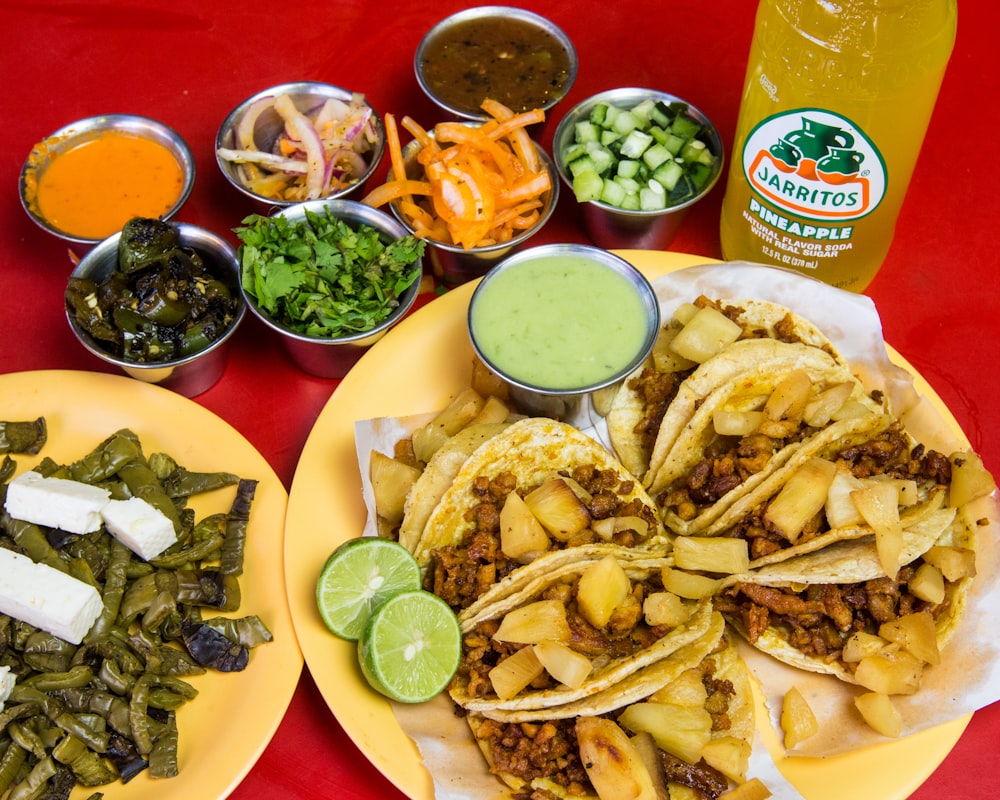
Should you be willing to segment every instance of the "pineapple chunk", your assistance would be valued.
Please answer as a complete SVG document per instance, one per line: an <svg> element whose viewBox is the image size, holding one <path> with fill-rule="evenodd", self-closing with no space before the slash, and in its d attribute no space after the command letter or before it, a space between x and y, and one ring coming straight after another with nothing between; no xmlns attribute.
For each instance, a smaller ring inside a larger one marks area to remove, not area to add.
<svg viewBox="0 0 1000 800"><path fill-rule="evenodd" d="M545 530L532 513L522 498L515 492L510 491L500 512L500 540L502 552L511 559L525 563L538 554L548 549L550 545L550 540Z"/></svg>
<svg viewBox="0 0 1000 800"><path fill-rule="evenodd" d="M648 699L653 702L670 704L678 706L689 706L703 709L708 696L700 669L695 668L687 670L668 684L654 692Z"/></svg>
<svg viewBox="0 0 1000 800"><path fill-rule="evenodd" d="M772 796L771 792L759 778L751 778L751 779L718 796L718 800L766 800Z"/></svg>
<svg viewBox="0 0 1000 800"><path fill-rule="evenodd" d="M743 437L757 431L764 419L764 411L748 409L744 410L720 408L713 412L713 426L716 433L721 436L730 436Z"/></svg>
<svg viewBox="0 0 1000 800"><path fill-rule="evenodd" d="M770 503L765 513L765 521L790 542L795 543L807 522L824 507L837 468L834 462L815 457L805 462L789 479Z"/></svg>
<svg viewBox="0 0 1000 800"><path fill-rule="evenodd" d="M805 698L797 687L793 686L785 694L783 701L780 722L781 727L784 734L784 745L786 749L794 749L798 744L816 734L820 728L814 713Z"/></svg>
<svg viewBox="0 0 1000 800"><path fill-rule="evenodd" d="M505 401L494 395L490 395L485 398L483 406L479 412L467 425L486 424L493 424L505 422L512 412Z"/></svg>
<svg viewBox="0 0 1000 800"><path fill-rule="evenodd" d="M370 455L369 474L373 493L376 515L393 525L402 522L406 498L413 485L423 472L418 468L388 456L378 451L373 450Z"/></svg>
<svg viewBox="0 0 1000 800"><path fill-rule="evenodd" d="M656 800L657 796L652 778L642 758L625 732L612 720L599 717L579 717L575 726L581 762L600 800Z"/></svg>
<svg viewBox="0 0 1000 800"><path fill-rule="evenodd" d="M667 785L666 775L661 753L652 736L645 732L641 732L629 738L650 775L657 800L676 800Z"/></svg>
<svg viewBox="0 0 1000 800"><path fill-rule="evenodd" d="M672 315L672 320L676 323L678 328L682 327L688 323L700 310L699 306L692 302L682 302L674 311Z"/></svg>
<svg viewBox="0 0 1000 800"><path fill-rule="evenodd" d="M976 453L969 451L953 453L949 458L952 466L948 505L957 508L980 497L988 495L996 489L995 480Z"/></svg>
<svg viewBox="0 0 1000 800"><path fill-rule="evenodd" d="M846 468L838 468L829 488L824 509L828 524L831 529L843 528L861 524L863 519L857 507L851 498L851 492L865 487L865 482L855 476Z"/></svg>
<svg viewBox="0 0 1000 800"><path fill-rule="evenodd" d="M806 405L810 397L812 381L805 369L791 370L777 382L763 409L763 420L758 429L760 433L773 438L782 438L791 434L798 428L802 420Z"/></svg>
<svg viewBox="0 0 1000 800"><path fill-rule="evenodd" d="M568 642L571 634L564 605L559 600L539 600L511 611L505 615L493 637L500 641L524 644L534 644L544 641L553 641Z"/></svg>
<svg viewBox="0 0 1000 800"><path fill-rule="evenodd" d="M834 385L816 394L809 399L803 412L803 421L809 426L818 428L827 426L834 416L851 396L854 386L849 382L842 382Z"/></svg>
<svg viewBox="0 0 1000 800"><path fill-rule="evenodd" d="M665 567L661 572L663 588L686 599L700 599L714 595L720 584L719 580L702 575Z"/></svg>
<svg viewBox="0 0 1000 800"><path fill-rule="evenodd" d="M543 673L544 668L532 647L524 647L519 650L499 663L489 671L488 675L495 692L501 700L508 700L515 696Z"/></svg>
<svg viewBox="0 0 1000 800"><path fill-rule="evenodd" d="M742 332L740 325L734 322L713 307L704 307L699 309L684 325L670 343L670 349L681 357L697 363L703 363L720 352L728 345L737 340Z"/></svg>
<svg viewBox="0 0 1000 800"><path fill-rule="evenodd" d="M702 757L707 764L720 772L734 782L741 783L746 780L751 750L751 744L745 740L730 736L719 736L710 740L702 750Z"/></svg>
<svg viewBox="0 0 1000 800"><path fill-rule="evenodd" d="M590 516L580 499L563 478L552 478L545 481L523 498L533 514L554 539L564 542L590 525Z"/></svg>
<svg viewBox="0 0 1000 800"><path fill-rule="evenodd" d="M580 688L592 671L592 663L588 657L573 650L563 643L554 641L542 641L533 646L537 658L549 675L560 683L574 689Z"/></svg>
<svg viewBox="0 0 1000 800"><path fill-rule="evenodd" d="M858 663L854 677L858 683L871 691L886 694L899 694L908 695L913 694L919 689L924 665L921 661L905 651L900 650L894 651L886 649L878 653L867 656Z"/></svg>
<svg viewBox="0 0 1000 800"><path fill-rule="evenodd" d="M649 537L649 525L643 518L636 516L613 516L602 519L594 520L591 524L591 528L598 536L607 541L611 541L615 535L624 531L633 530L641 541Z"/></svg>
<svg viewBox="0 0 1000 800"><path fill-rule="evenodd" d="M908 582L908 588L913 595L920 599L933 604L939 604L944 601L945 595L944 577L940 569L933 565L925 562L918 567L915 573Z"/></svg>
<svg viewBox="0 0 1000 800"><path fill-rule="evenodd" d="M879 635L887 640L898 644L916 658L928 664L939 664L941 660L938 646L936 629L934 619L928 611L923 611L908 614L882 624L879 629Z"/></svg>
<svg viewBox="0 0 1000 800"><path fill-rule="evenodd" d="M876 692L870 692L857 696L854 700L854 704L868 725L877 732L887 737L898 738L902 732L902 716L888 695Z"/></svg>
<svg viewBox="0 0 1000 800"><path fill-rule="evenodd" d="M677 325L669 325L661 328L651 353L654 369L661 373L672 373L684 371L696 366L696 362L681 356L671 348L671 343L682 328Z"/></svg>
<svg viewBox="0 0 1000 800"><path fill-rule="evenodd" d="M644 731L650 733L660 748L690 764L697 764L702 756L702 750L711 738L712 717L703 707L685 706L652 702L642 702L629 705L618 718L619 724L634 733Z"/></svg>
<svg viewBox="0 0 1000 800"><path fill-rule="evenodd" d="M832 416L831 421L835 422L850 419L855 419L872 414L872 408L860 399L856 397L850 397Z"/></svg>
<svg viewBox="0 0 1000 800"><path fill-rule="evenodd" d="M477 356L473 356L472 363L470 384L472 389L484 397L494 396L506 402L509 398L509 385L505 380L495 373L483 362Z"/></svg>
<svg viewBox="0 0 1000 800"><path fill-rule="evenodd" d="M466 387L457 396L428 423L414 431L412 436L414 452L417 459L426 463L448 438L473 421L485 405L485 398L478 392L470 387Z"/></svg>
<svg viewBox="0 0 1000 800"><path fill-rule="evenodd" d="M937 545L930 548L923 556L924 562L932 565L940 570L945 580L950 581L956 581L964 577L972 577L976 576L975 551L970 549L952 546Z"/></svg>
<svg viewBox="0 0 1000 800"><path fill-rule="evenodd" d="M851 492L850 497L865 521L874 531L879 559L886 576L893 577L898 573L903 543L902 530L899 515L899 486L892 482L880 481Z"/></svg>
<svg viewBox="0 0 1000 800"><path fill-rule="evenodd" d="M725 537L711 537L679 536L675 539L673 551L675 564L680 569L732 574L742 574L749 570L749 553L748 542L744 539Z"/></svg>
<svg viewBox="0 0 1000 800"><path fill-rule="evenodd" d="M888 643L884 638L861 630L851 635L847 640L842 650L841 657L845 663L858 663L866 657L880 652Z"/></svg>
<svg viewBox="0 0 1000 800"><path fill-rule="evenodd" d="M608 386L597 389L591 392L590 397L592 406L595 413L601 417L606 417L611 410L613 404L618 392L622 385L621 381Z"/></svg>
<svg viewBox="0 0 1000 800"><path fill-rule="evenodd" d="M631 594L631 583L622 567L613 555L608 555L586 569L579 579L576 598L579 611L585 620L598 629L606 626L615 610Z"/></svg>
<svg viewBox="0 0 1000 800"><path fill-rule="evenodd" d="M643 613L645 621L649 626L654 627L664 626L669 627L676 627L682 624L693 614L693 607L673 592L662 591L652 593L646 596L643 602Z"/></svg>

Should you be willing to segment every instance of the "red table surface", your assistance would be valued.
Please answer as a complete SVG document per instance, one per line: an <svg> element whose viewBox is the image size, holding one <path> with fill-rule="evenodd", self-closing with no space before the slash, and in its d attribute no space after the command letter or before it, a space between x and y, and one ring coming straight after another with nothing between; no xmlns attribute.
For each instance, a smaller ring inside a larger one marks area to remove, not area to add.
<svg viewBox="0 0 1000 800"><path fill-rule="evenodd" d="M75 342L64 319L61 296L70 266L66 246L35 227L20 209L15 185L20 167L35 141L72 120L100 113L127 112L155 117L175 127L193 147L199 172L194 190L178 219L207 226L237 241L231 231L252 208L222 178L214 162L214 139L219 122L242 98L276 83L314 78L364 92L376 109L432 125L441 116L422 95L413 76L412 55L423 33L439 19L467 5L457 0L373 2L307 0L289 5L252 0L236 4L181 0L104 4L67 0L32 3L1 1L4 32L0 58L6 124L0 145L0 289L0 372L52 369L108 370ZM953 412L989 468L1000 475L1000 417L989 410L1000 393L997 219L1000 213L994 134L1000 127L996 98L1000 94L994 57L995 10L990 0L967 0L961 5L956 46L887 260L868 292L881 311L887 340L923 374ZM540 0L521 4L550 17L573 38L581 58L577 82L540 137L547 148L560 113L593 92L630 84L663 89L694 102L716 123L728 148L734 128L753 22L753 4L739 0L692 3L634 0L620 12L594 0ZM196 399L245 434L289 488L305 438L337 383L297 372L262 326L248 318L237 335L226 373L217 385ZM284 720L263 755L231 798L403 797L360 753L329 711L306 668ZM1000 733L1000 704L978 711L952 753L915 794L919 800L992 796L1000 792L1000 771L990 769ZM718 223L722 183L690 213L671 250L720 258ZM532 242L586 241L571 195L566 191L551 222Z"/></svg>

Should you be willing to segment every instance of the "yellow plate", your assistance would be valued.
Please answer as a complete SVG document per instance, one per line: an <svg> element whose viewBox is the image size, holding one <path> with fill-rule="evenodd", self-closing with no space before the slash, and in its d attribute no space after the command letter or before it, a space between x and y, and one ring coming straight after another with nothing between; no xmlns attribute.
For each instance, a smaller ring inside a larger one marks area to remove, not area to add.
<svg viewBox="0 0 1000 800"><path fill-rule="evenodd" d="M293 695L304 662L295 637L284 588L282 568L282 533L288 498L282 483L266 461L241 434L207 409L175 393L122 376L74 371L38 371L0 375L0 420L47 418L48 442L38 456L13 455L20 473L46 455L61 464L85 455L109 435L125 427L138 434L144 453L165 452L189 470L228 471L259 481L251 509L240 608L236 615L256 614L266 623L275 640L252 650L246 670L229 674L210 672L190 679L200 695L178 711L180 774L172 779L152 780L145 771L128 783L98 787L106 800L135 800L154 796L159 800L219 799L228 796L255 763L275 732ZM206 513L228 510L236 491L231 487L191 499L198 519ZM96 790L76 789L71 797L83 799Z"/></svg>
<svg viewBox="0 0 1000 800"><path fill-rule="evenodd" d="M357 667L355 647L330 635L316 611L314 588L319 570L336 545L361 533L366 519L354 440L355 420L422 413L440 408L467 382L472 353L466 329L466 311L474 285L466 284L438 298L403 322L365 355L340 384L318 418L304 448L292 484L286 521L286 578L292 615L304 656L322 696L352 741L389 780L413 800L432 800L433 784L422 766L417 749L399 727L388 704L367 686ZM779 767L808 800L840 800L847 796L878 800L901 800L909 796L947 755L966 727L969 716L904 739L851 754L827 759L780 759ZM710 260L670 252L626 251L622 254L652 279L668 272ZM916 388L937 404L948 421L958 426L928 385L916 375ZM897 362L914 372L896 353L890 353ZM758 718L767 726L767 716L759 707Z"/></svg>

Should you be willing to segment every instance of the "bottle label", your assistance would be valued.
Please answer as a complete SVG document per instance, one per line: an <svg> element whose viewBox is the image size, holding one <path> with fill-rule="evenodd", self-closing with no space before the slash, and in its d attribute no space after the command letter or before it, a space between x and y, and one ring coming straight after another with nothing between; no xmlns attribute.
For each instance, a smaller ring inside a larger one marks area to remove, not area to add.
<svg viewBox="0 0 1000 800"><path fill-rule="evenodd" d="M863 218L878 206L885 194L887 175L881 154L864 132L847 118L822 109L804 108L779 113L764 119L747 135L742 154L742 167L749 185L756 194L781 211L811 221L830 224Z"/></svg>

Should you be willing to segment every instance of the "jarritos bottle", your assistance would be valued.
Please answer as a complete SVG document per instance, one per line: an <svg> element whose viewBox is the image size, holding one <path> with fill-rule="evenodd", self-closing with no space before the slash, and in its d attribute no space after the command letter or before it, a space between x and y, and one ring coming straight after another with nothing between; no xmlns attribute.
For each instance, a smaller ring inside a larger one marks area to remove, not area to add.
<svg viewBox="0 0 1000 800"><path fill-rule="evenodd" d="M726 260L747 260L793 268L837 286L860 292L867 287L885 258L953 45L956 31L956 0L839 0L837 4L816 0L760 0L720 222L722 251Z"/></svg>

